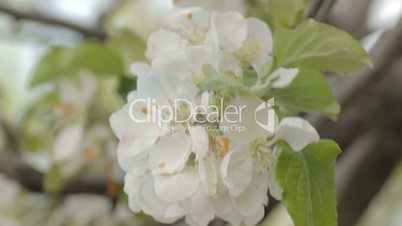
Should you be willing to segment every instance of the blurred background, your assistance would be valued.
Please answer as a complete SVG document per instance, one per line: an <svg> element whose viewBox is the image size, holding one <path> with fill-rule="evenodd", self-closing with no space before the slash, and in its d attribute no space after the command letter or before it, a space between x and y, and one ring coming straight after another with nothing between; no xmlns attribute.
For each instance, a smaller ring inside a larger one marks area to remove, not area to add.
<svg viewBox="0 0 402 226"><path fill-rule="evenodd" d="M145 60L146 41L150 33L159 27L162 18L173 6L173 2L168 0L0 0L0 226L72 225L159 225L143 214L134 214L127 209L127 198L122 191L123 174L118 167L115 152L117 142L109 128L108 116L121 106L128 91L136 88L132 67L134 61ZM316 127L323 138L330 138L338 142L344 151L337 163L337 187L339 222L340 226L402 226L402 98L402 0L312 0L307 16L342 28L361 41L370 54L375 66L374 70L365 69L351 76L329 74L328 78L343 109L342 113L336 123L312 113L305 116ZM227 5L247 15L266 19L266 0L225 1L231 4L216 4L225 0L195 1L204 6ZM292 226L291 222L284 209L271 199L262 226ZM212 225L226 225L217 219ZM185 225L180 221L175 225Z"/></svg>

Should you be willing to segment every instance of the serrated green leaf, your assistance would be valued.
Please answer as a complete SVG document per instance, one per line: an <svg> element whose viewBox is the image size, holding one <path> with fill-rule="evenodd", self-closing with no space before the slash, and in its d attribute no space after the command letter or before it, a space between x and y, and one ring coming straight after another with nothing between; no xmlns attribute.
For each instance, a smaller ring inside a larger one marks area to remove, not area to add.
<svg viewBox="0 0 402 226"><path fill-rule="evenodd" d="M83 42L71 48L57 47L50 50L42 59L37 66L30 85L36 85L53 80L61 76L75 76L80 70L85 69L93 72L99 76L107 76L119 74L124 71L124 64L120 56L113 50L106 46L99 43L91 42Z"/></svg>
<svg viewBox="0 0 402 226"><path fill-rule="evenodd" d="M335 142L328 140L319 140L321 141L309 145L299 152L294 152L286 142L279 142L278 146L283 151L279 157L276 170L276 177L279 184L283 189L283 202L294 222L295 226L337 226L336 199L334 176L335 166L335 160L341 151L339 147Z"/></svg>
<svg viewBox="0 0 402 226"><path fill-rule="evenodd" d="M321 71L342 72L353 72L359 70L365 65L372 66L371 61L361 44L346 32L332 26L317 22L311 19L302 24L293 31L289 29L282 29L277 31L274 36L274 54L276 61L278 67L299 67Z"/></svg>
<svg viewBox="0 0 402 226"><path fill-rule="evenodd" d="M201 90L206 91L221 91L228 92L232 94L243 90L244 88L243 81L233 73L224 73L222 74L206 78L200 85Z"/></svg>
<svg viewBox="0 0 402 226"><path fill-rule="evenodd" d="M277 100L284 109L286 111L290 113L295 114L302 112L313 112L317 111L324 114L335 120L340 111L340 107L336 100L328 83L324 76L318 71L302 69L300 72L289 86L281 89L274 89L270 90L270 94Z"/></svg>
<svg viewBox="0 0 402 226"><path fill-rule="evenodd" d="M133 62L138 61L146 60L145 56L146 46L146 42L141 37L134 33L126 29L124 29L117 34L112 36L108 41L108 46L112 49L119 53L124 61L126 69L126 72L129 72L129 67Z"/></svg>
<svg viewBox="0 0 402 226"><path fill-rule="evenodd" d="M281 28L283 27L290 28L299 23L303 18L308 4L308 0L268 0L268 12L270 24L275 28Z"/></svg>
<svg viewBox="0 0 402 226"><path fill-rule="evenodd" d="M43 180L43 186L45 191L52 194L55 194L61 191L66 182L66 181L65 177L64 179L60 171L60 169L58 165L53 165L49 171L49 172L45 174L45 176Z"/></svg>

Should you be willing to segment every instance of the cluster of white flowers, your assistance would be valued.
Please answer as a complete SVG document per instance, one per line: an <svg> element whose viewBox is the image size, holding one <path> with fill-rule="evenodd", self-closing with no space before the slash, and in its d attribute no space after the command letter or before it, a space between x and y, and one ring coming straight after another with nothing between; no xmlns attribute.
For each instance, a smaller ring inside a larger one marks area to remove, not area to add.
<svg viewBox="0 0 402 226"><path fill-rule="evenodd" d="M23 190L19 184L0 173L0 226L32 226L36 225L45 226L60 226L64 225L85 226L103 226L118 225L122 226L129 225L141 225L144 223L134 217L126 206L120 203L115 206L109 198L102 195L84 194L73 194L63 197L62 203L52 197L42 193L33 193Z"/></svg>
<svg viewBox="0 0 402 226"><path fill-rule="evenodd" d="M55 82L55 91L49 94L56 96L56 100L42 107L50 110L45 120L49 120L38 124L36 118L32 124L37 127L46 134L46 143L42 143L39 150L28 150L23 155L24 160L33 167L39 171L45 173L52 170L52 165L58 165L61 174L65 179L76 175L86 166L91 165L90 170L96 172L102 171L107 173L111 176L120 176L121 173L116 164L115 150L117 145L109 126L106 123L89 118L93 116L91 111L92 105L95 101L101 85L94 74L84 71L75 78L61 78ZM43 124L49 125L44 128Z"/></svg>
<svg viewBox="0 0 402 226"><path fill-rule="evenodd" d="M122 225L141 225L140 221L132 216L127 208L122 205L124 204L118 204L114 208L111 201L107 197L99 195L81 194L74 194L66 197L61 205L58 206L52 213L48 220L47 225L55 226L70 225L84 226L93 225L99 226Z"/></svg>
<svg viewBox="0 0 402 226"><path fill-rule="evenodd" d="M260 98L259 93L229 94L223 91L203 91L199 86L209 76L205 72L205 64L218 75L229 71L235 76L241 78L245 70L253 70L258 74L271 58L273 44L271 29L263 22L254 18L245 19L242 15L236 12L221 13L196 7L190 8L174 8L164 21L163 27L150 36L146 54L151 64L140 62L133 64L132 69L138 76L137 89L128 95L128 104L110 117L111 125L120 142L118 148L119 165L126 171L124 191L128 194L130 209L136 212L143 211L162 223L171 223L183 217L191 225L206 225L217 216L235 225L255 225L264 217L264 207L268 202L267 194L268 188L275 197L280 198L281 191L274 179L274 168L279 151L273 146L276 140L285 140L296 150L300 150L306 145L319 139L317 132L307 121L294 117L283 118L274 131L264 129L258 122L268 118L267 113L254 111L266 102ZM220 110L229 105L236 109L246 106L241 113L242 120L238 120L234 123L230 120L221 120L224 116L219 114L206 120L198 119L206 117L208 111L195 111L189 106L213 106ZM267 87L282 88L290 84L299 70L282 68L273 72L266 80ZM146 120L155 116L163 106L171 106L174 110L158 116L175 120ZM219 129L230 125L244 126L245 131ZM186 128L183 130L166 130L164 126ZM147 98L153 100L152 104L136 101ZM187 100L177 105L172 103L176 100ZM273 115L274 120L277 124L277 117Z"/></svg>

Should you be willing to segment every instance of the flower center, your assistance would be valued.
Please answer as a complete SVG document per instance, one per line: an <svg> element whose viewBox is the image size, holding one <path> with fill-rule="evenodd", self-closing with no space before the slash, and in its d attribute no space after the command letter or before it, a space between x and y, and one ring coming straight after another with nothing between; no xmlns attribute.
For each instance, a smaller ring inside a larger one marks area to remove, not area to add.
<svg viewBox="0 0 402 226"><path fill-rule="evenodd" d="M243 43L242 47L238 50L237 50L235 54L240 60L245 61L249 61L261 55L262 54L262 50L260 42L254 37L252 36L248 36L246 40Z"/></svg>
<svg viewBox="0 0 402 226"><path fill-rule="evenodd" d="M191 46L192 45L199 45L203 43L205 41L206 37L204 29L199 28L195 27L186 31L186 36Z"/></svg>

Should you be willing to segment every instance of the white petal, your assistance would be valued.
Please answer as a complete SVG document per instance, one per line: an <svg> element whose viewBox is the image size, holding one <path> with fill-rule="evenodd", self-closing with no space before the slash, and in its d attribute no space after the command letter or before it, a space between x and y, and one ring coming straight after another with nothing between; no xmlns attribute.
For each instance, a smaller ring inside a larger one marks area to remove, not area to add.
<svg viewBox="0 0 402 226"><path fill-rule="evenodd" d="M184 46L182 38L176 33L165 29L161 29L152 33L148 40L148 48L146 54L147 57L152 60L153 58L160 57L167 57L169 54L179 50L183 48Z"/></svg>
<svg viewBox="0 0 402 226"><path fill-rule="evenodd" d="M257 213L254 215L253 216L244 218L243 221L246 226L252 226L256 225L264 218L265 208L264 206L261 206Z"/></svg>
<svg viewBox="0 0 402 226"><path fill-rule="evenodd" d="M214 219L215 215L215 214L212 203L210 201L208 195L204 192L202 188L199 187L196 193L191 197L191 201L190 210L189 212L190 216L186 217L186 221L191 220L189 221L195 223L195 225L208 225L208 223Z"/></svg>
<svg viewBox="0 0 402 226"><path fill-rule="evenodd" d="M138 203L141 207L144 212L152 216L157 219L166 223L171 223L184 216L184 210L180 208L177 204L170 204L160 199L156 193L154 186L154 179L149 175L144 178L144 181L141 189L140 194L137 199L138 199Z"/></svg>
<svg viewBox="0 0 402 226"><path fill-rule="evenodd" d="M176 203L182 201L187 198L194 194L199 184L199 178L195 169L191 168L186 168L180 172L170 176L155 176L155 191L159 198L167 202L171 202Z"/></svg>
<svg viewBox="0 0 402 226"><path fill-rule="evenodd" d="M198 160L202 159L206 156L209 146L209 139L208 135L202 126L194 126L189 128L189 134L191 138L193 149L193 151L196 155L196 159Z"/></svg>
<svg viewBox="0 0 402 226"><path fill-rule="evenodd" d="M143 138L146 139L154 139L160 136L162 132L159 128L157 122L150 120L152 114L151 109L147 106L146 99L141 97L138 92L131 94L132 101L127 104L121 109L114 113L112 115L109 120L112 128L117 137L121 140L124 140L126 136ZM144 108L146 110L144 113Z"/></svg>
<svg viewBox="0 0 402 226"><path fill-rule="evenodd" d="M151 151L151 147L156 142L153 140L147 140L136 138L126 138L119 143L117 151L118 153L118 162L122 169L129 173L136 175L144 175L148 168L148 162L147 157Z"/></svg>
<svg viewBox="0 0 402 226"><path fill-rule="evenodd" d="M233 52L240 48L242 44L242 42L246 39L247 35L247 22L241 14L234 12L229 12L221 14L213 11L211 21L212 19L212 27L215 31L222 47L229 51Z"/></svg>
<svg viewBox="0 0 402 226"><path fill-rule="evenodd" d="M267 177L268 177L266 173L262 173L256 172L253 176L253 180L246 190L238 196L232 198L235 209L244 216L248 217L253 216L258 213L258 212L263 206L268 204L267 201L268 188Z"/></svg>
<svg viewBox="0 0 402 226"><path fill-rule="evenodd" d="M253 164L251 157L248 150L248 146L243 142L231 149L227 155L224 158L221 165L221 176L225 185L226 185L229 191L230 195L236 196L242 193L249 185L252 180Z"/></svg>
<svg viewBox="0 0 402 226"><path fill-rule="evenodd" d="M150 65L148 63L142 62L134 62L134 63L130 65L130 70L133 75L138 76L143 76L147 74L150 70Z"/></svg>
<svg viewBox="0 0 402 226"><path fill-rule="evenodd" d="M198 164L198 169L201 182L202 185L206 193L211 196L215 195L217 191L217 187L219 176L219 166L216 158L214 155L210 155L205 158L205 160L200 160Z"/></svg>
<svg viewBox="0 0 402 226"><path fill-rule="evenodd" d="M128 195L129 199L128 198L129 203L129 207L133 212L137 213L141 211L141 208L137 202L136 199L140 194L141 189L143 184L143 177L139 177L131 174L126 174L124 178L124 192Z"/></svg>
<svg viewBox="0 0 402 226"><path fill-rule="evenodd" d="M140 96L144 98L151 98L156 100L156 105L169 105L177 99L185 99L191 103L197 94L198 89L188 78L184 78L176 74L172 74L168 72L164 71L154 71L146 76L139 77L138 82L138 91L141 95Z"/></svg>
<svg viewBox="0 0 402 226"><path fill-rule="evenodd" d="M173 8L165 18L163 26L166 28L171 29L189 29L195 27L205 28L209 27L209 21L210 15L209 11L199 7L183 8L179 8L175 7L177 8Z"/></svg>
<svg viewBox="0 0 402 226"><path fill-rule="evenodd" d="M288 118L283 118L279 124L276 134L276 140L285 140L295 151L299 151L309 144L317 142L319 139L319 135L313 126L309 122L304 119L297 117L286 117Z"/></svg>
<svg viewBox="0 0 402 226"><path fill-rule="evenodd" d="M75 124L68 127L61 131L59 135L57 136L54 147L54 159L59 162L65 161L66 160L72 158L79 153L79 149L81 141L83 134L83 125L81 124Z"/></svg>
<svg viewBox="0 0 402 226"><path fill-rule="evenodd" d="M271 87L281 89L279 88L284 88L290 85L299 72L300 71L296 68L287 69L285 68L280 68L276 70L269 76L269 80L273 83L271 83Z"/></svg>
<svg viewBox="0 0 402 226"><path fill-rule="evenodd" d="M151 171L155 174L173 174L183 169L186 164L190 154L191 154L191 142L189 137L185 133L175 132L177 133L170 134L166 136L161 138L157 143L151 147L149 161L149 167Z"/></svg>
<svg viewBox="0 0 402 226"><path fill-rule="evenodd" d="M227 194L218 194L214 200L214 209L216 213L216 216L220 218L225 221L228 221L230 224L235 225L240 225L242 221L242 217L241 214L236 211L233 207L231 199L229 195Z"/></svg>
<svg viewBox="0 0 402 226"><path fill-rule="evenodd" d="M248 35L256 39L259 43L261 48L261 52L264 53L270 54L272 53L273 43L273 38L272 33L270 29L266 23L256 18L247 18Z"/></svg>
<svg viewBox="0 0 402 226"><path fill-rule="evenodd" d="M283 190L279 185L274 177L273 176L269 178L268 177L268 181L269 191L272 196L273 197L277 200L282 200L282 196Z"/></svg>

